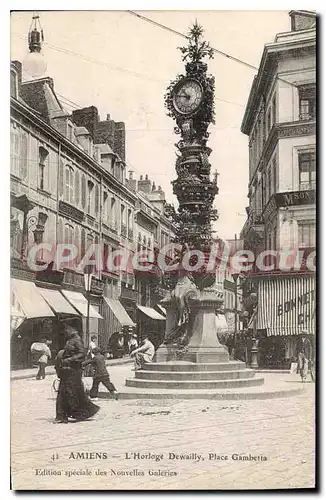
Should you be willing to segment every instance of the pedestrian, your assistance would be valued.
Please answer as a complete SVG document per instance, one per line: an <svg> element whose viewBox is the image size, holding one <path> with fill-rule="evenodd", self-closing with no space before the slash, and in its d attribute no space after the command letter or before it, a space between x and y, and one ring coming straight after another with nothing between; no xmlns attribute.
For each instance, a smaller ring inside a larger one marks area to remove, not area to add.
<svg viewBox="0 0 326 500"><path fill-rule="evenodd" d="M141 345L136 349L131 352L130 356L135 358L135 370L138 370L142 368L144 364L148 363L152 361L155 353L155 349L154 346L150 340L148 335L144 335Z"/></svg>
<svg viewBox="0 0 326 500"><path fill-rule="evenodd" d="M31 346L31 351L33 358L35 362L38 366L38 372L36 376L36 380L45 379L46 374L45 369L49 359L51 359L51 352L48 346L52 343L48 340L43 338L38 342L34 342Z"/></svg>
<svg viewBox="0 0 326 500"><path fill-rule="evenodd" d="M132 333L129 333L129 337L128 344L129 356L136 348L137 350L138 344L137 335L138 334L130 332Z"/></svg>
<svg viewBox="0 0 326 500"><path fill-rule="evenodd" d="M93 350L97 347L96 342L97 338L96 335L92 335L90 340L86 359L91 359L94 357ZM85 377L93 377L94 371L93 366L91 365L85 365L84 374Z"/></svg>
<svg viewBox="0 0 326 500"><path fill-rule="evenodd" d="M307 337L303 336L299 343L298 348L297 363L298 361L297 371L300 375L303 383L305 381L309 372L313 382L315 379L315 369L313 357L312 346L310 341Z"/></svg>
<svg viewBox="0 0 326 500"><path fill-rule="evenodd" d="M89 394L91 399L97 399L98 397L99 384L102 383L108 390L113 397L117 400L118 398L118 393L114 385L110 380L110 376L107 370L105 362L105 357L101 353L99 348L95 347L93 350L93 358L85 361L84 365L92 365L94 368L93 382L92 387Z"/></svg>
<svg viewBox="0 0 326 500"><path fill-rule="evenodd" d="M97 346L96 342L97 338L96 335L92 335L90 341L87 355L92 358L93 358L93 351Z"/></svg>
<svg viewBox="0 0 326 500"><path fill-rule="evenodd" d="M75 326L67 324L65 330L67 340L63 350L59 352L56 361L56 370L60 381L56 403L56 416L55 423L68 423L68 416L78 421L86 420L98 413L99 407L90 401L85 392L82 380L82 364L85 359L85 349L82 341Z"/></svg>

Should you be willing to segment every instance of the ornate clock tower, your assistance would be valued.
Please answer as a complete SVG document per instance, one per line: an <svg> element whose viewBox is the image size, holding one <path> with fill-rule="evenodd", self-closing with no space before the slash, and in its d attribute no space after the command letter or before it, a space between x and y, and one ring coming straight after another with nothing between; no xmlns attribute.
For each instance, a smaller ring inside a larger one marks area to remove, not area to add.
<svg viewBox="0 0 326 500"><path fill-rule="evenodd" d="M214 198L218 192L217 179L211 180L209 157L212 150L206 145L209 137L208 128L210 124L214 122L214 77L207 74L207 64L202 60L206 57L213 58L213 50L208 43L202 40L203 29L196 22L189 32L189 46L180 48L185 62L186 75L180 75L169 85L165 98L165 103L169 114L176 122L175 132L181 136L179 141L176 145L177 151L176 170L178 178L172 182L173 190L179 202L179 208L175 216L175 221L177 225L177 235L176 242L180 243L188 248L209 251L212 243L212 237L211 222L218 219L217 211L213 207Z"/></svg>
<svg viewBox="0 0 326 500"><path fill-rule="evenodd" d="M190 272L184 273L181 264L177 282L174 288L161 303L166 309L166 328L164 342L156 352L154 362L145 364L141 370L135 372L135 377L126 380L126 384L138 397L140 393L145 397L169 397L171 390L181 398L220 398L224 389L260 385L265 381L261 378L253 379L254 373L246 369L244 362L230 361L226 348L220 344L217 336L216 313L222 313L223 291L214 285L216 275L210 275L207 280L202 273ZM182 245L181 260L189 250L198 255L199 251L206 255L210 252L212 241L211 222L217 219L217 214L213 207L214 198L218 191L216 179L211 180L209 157L211 150L207 145L209 125L214 122L214 78L207 74L207 64L203 62L204 57L213 57L213 52L208 43L202 40L202 29L196 22L189 33L189 45L181 48L187 74L178 76L169 86L165 99L169 115L176 121L175 132L181 136L177 145L177 157L176 164L177 178L173 183L173 188L179 202L178 211L174 213L177 229L177 242ZM160 388L160 396L155 390ZM139 393L142 388L145 392Z"/></svg>

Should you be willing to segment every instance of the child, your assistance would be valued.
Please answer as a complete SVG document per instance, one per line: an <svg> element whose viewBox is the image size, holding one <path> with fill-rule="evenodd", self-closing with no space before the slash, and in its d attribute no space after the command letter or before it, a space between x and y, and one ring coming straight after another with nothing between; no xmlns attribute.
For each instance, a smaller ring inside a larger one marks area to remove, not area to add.
<svg viewBox="0 0 326 500"><path fill-rule="evenodd" d="M111 383L109 374L106 368L105 361L105 357L101 353L99 348L95 347L92 352L94 357L85 361L84 366L91 364L95 369L93 377L93 384L89 394L91 399L98 399L98 394L99 384L102 383L109 391L117 401L118 397L118 393L114 385Z"/></svg>

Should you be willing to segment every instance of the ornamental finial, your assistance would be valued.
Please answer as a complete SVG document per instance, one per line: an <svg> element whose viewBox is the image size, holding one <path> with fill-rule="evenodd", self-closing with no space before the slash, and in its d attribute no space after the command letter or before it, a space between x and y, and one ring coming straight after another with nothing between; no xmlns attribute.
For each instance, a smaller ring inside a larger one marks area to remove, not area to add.
<svg viewBox="0 0 326 500"><path fill-rule="evenodd" d="M204 30L202 26L198 24L197 19L189 31L187 36L189 43L187 47L179 47L183 55L182 60L184 61L188 59L192 62L200 62L203 58L208 57L211 59L214 57L214 49L210 47L209 42L201 41L203 36Z"/></svg>

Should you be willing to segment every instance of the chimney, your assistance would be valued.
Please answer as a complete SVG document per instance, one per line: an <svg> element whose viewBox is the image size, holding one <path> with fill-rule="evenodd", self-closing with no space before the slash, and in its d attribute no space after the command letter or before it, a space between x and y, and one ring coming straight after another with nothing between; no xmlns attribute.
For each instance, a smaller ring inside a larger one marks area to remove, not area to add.
<svg viewBox="0 0 326 500"><path fill-rule="evenodd" d="M127 187L132 190L135 191L137 190L137 180L133 178L133 171L130 170L129 173L129 177L126 181Z"/></svg>
<svg viewBox="0 0 326 500"><path fill-rule="evenodd" d="M139 181L138 182L138 190L148 194L151 192L151 188L152 184L150 180L149 181L147 173L144 180L142 176L141 176Z"/></svg>

